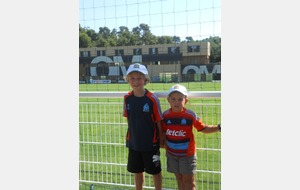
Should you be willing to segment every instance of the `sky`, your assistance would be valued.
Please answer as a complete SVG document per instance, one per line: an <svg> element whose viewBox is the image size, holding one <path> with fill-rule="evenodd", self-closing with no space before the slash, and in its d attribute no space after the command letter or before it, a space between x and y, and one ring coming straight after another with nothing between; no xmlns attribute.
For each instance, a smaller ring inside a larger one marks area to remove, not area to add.
<svg viewBox="0 0 300 190"><path fill-rule="evenodd" d="M130 30L142 23L146 24L149 26L152 33L157 36L179 36L182 40L189 36L193 37L194 40L199 39L204 39L210 36L221 36L221 0L79 0L79 22L82 27L87 27L93 29L97 32L99 31L99 27L107 27L111 30L115 28L118 30L120 26L127 26Z"/></svg>

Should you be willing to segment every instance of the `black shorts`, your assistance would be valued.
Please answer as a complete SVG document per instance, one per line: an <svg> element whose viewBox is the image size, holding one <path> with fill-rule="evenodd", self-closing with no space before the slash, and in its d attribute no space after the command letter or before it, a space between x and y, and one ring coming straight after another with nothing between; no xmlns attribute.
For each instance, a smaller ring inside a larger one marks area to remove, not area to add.
<svg viewBox="0 0 300 190"><path fill-rule="evenodd" d="M161 168L160 153L159 149L155 151L136 151L132 149L129 149L128 158L127 170L132 173L141 173L145 171L146 173L154 175L155 174L157 174L161 172Z"/></svg>

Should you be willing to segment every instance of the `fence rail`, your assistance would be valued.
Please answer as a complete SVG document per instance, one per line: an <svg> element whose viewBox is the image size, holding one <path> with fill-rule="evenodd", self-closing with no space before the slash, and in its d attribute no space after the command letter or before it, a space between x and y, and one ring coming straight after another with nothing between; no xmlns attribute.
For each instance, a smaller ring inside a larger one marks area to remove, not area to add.
<svg viewBox="0 0 300 190"><path fill-rule="evenodd" d="M121 91L116 92L110 91L112 92L79 92L79 97L84 98L121 98L128 92L119 92ZM221 92L219 91L200 91L202 92L194 91L189 91L188 93L188 97L191 98L221 98ZM167 92L153 92L160 98L166 98L167 96Z"/></svg>
<svg viewBox="0 0 300 190"><path fill-rule="evenodd" d="M89 189L91 184L95 190L102 189L112 189L111 186L123 189L134 189L134 176L126 170L127 158L128 151L125 145L125 139L127 128L126 118L122 117L123 106L122 101L113 101L117 98L122 98L128 92L79 92L79 98L106 98L110 98L110 102L79 102L79 143L80 147L79 172L79 180L80 186L85 187L80 189ZM209 134L195 133L195 139L197 139L197 166L196 181L198 190L217 190L221 189L221 134L217 133ZM191 100L186 106L191 109L208 125L220 123L221 117L221 103L220 105L221 93L218 91L189 91L189 98ZM166 165L165 150L161 148L161 155L163 182L163 189L177 189L177 184L174 175L166 171ZM161 106L163 111L169 108L169 104L165 101L167 92L153 92L158 96L161 101ZM145 174L145 189L154 189L151 175ZM208 101L198 102L200 98Z"/></svg>

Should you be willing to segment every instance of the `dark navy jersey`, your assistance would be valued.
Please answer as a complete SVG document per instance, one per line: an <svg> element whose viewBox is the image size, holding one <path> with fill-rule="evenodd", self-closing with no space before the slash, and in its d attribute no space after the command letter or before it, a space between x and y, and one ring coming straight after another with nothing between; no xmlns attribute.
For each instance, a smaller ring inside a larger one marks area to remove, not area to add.
<svg viewBox="0 0 300 190"><path fill-rule="evenodd" d="M137 151L146 151L157 150L159 147L159 133L157 125L157 121L162 121L162 114L159 100L156 95L152 93L146 89L145 95L142 97L138 97L134 96L132 90L126 95L124 96L123 115L125 117L127 117L128 124L128 128L126 138L126 146Z"/></svg>

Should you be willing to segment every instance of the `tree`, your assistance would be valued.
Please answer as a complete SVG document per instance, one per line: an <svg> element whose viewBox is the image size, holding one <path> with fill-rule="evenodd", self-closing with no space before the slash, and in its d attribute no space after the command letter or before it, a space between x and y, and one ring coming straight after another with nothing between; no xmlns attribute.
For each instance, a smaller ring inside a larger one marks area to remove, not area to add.
<svg viewBox="0 0 300 190"><path fill-rule="evenodd" d="M181 40L179 36L173 36L173 42L176 43L180 43Z"/></svg>
<svg viewBox="0 0 300 190"><path fill-rule="evenodd" d="M90 37L84 32L81 32L79 35L79 46L80 48L84 48L91 47L92 41Z"/></svg>
<svg viewBox="0 0 300 190"><path fill-rule="evenodd" d="M143 23L139 25L141 32L142 30L141 36L142 40L142 44L147 44L145 45L152 44L153 39L153 35L151 34L150 27L146 24Z"/></svg>
<svg viewBox="0 0 300 190"><path fill-rule="evenodd" d="M133 45L142 45L141 30L139 27L134 27L132 30L130 43Z"/></svg>
<svg viewBox="0 0 300 190"><path fill-rule="evenodd" d="M156 36L151 33L146 33L144 36L144 44L147 45L153 45L158 43L158 40Z"/></svg>
<svg viewBox="0 0 300 190"><path fill-rule="evenodd" d="M79 34L81 32L85 32L84 27L83 29L79 23Z"/></svg>
<svg viewBox="0 0 300 190"><path fill-rule="evenodd" d="M107 27L99 27L99 35L103 38L107 40L108 39L111 37L111 33L109 28Z"/></svg>
<svg viewBox="0 0 300 190"><path fill-rule="evenodd" d="M192 37L188 36L187 38L186 36L186 41L189 42L193 42L194 41Z"/></svg>
<svg viewBox="0 0 300 190"><path fill-rule="evenodd" d="M140 37L141 35L141 29L138 27L134 27L132 30L132 34L136 35Z"/></svg>
<svg viewBox="0 0 300 190"><path fill-rule="evenodd" d="M108 39L107 42L107 47L112 47L117 46L117 39L115 39L112 37Z"/></svg>
<svg viewBox="0 0 300 190"><path fill-rule="evenodd" d="M124 26L120 26L119 28L119 32L116 33L120 34L125 33L129 32L129 31L128 27Z"/></svg>
<svg viewBox="0 0 300 190"><path fill-rule="evenodd" d="M95 43L95 46L98 47L108 47L109 46L109 42L101 36L99 36L99 37Z"/></svg>
<svg viewBox="0 0 300 190"><path fill-rule="evenodd" d="M210 62L212 63L217 62L221 62L221 38L217 36L213 37L211 35L209 38L202 40L204 41L206 41L210 42Z"/></svg>
<svg viewBox="0 0 300 190"><path fill-rule="evenodd" d="M129 31L128 27L122 26L119 27L120 31L116 33L118 34L117 42L117 46L126 46L130 45L130 39L131 35Z"/></svg>
<svg viewBox="0 0 300 190"><path fill-rule="evenodd" d="M98 37L98 34L92 29L86 29L85 33L90 37L92 41L96 41Z"/></svg>
<svg viewBox="0 0 300 190"><path fill-rule="evenodd" d="M159 44L171 44L173 41L172 37L168 36L159 36L161 37L157 37L158 43Z"/></svg>
<svg viewBox="0 0 300 190"><path fill-rule="evenodd" d="M117 44L117 30L115 29L113 29L110 34L110 38L108 39L109 45L110 46L116 46Z"/></svg>

